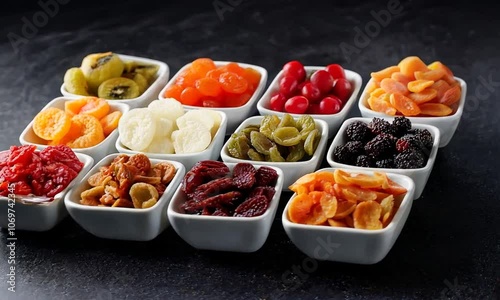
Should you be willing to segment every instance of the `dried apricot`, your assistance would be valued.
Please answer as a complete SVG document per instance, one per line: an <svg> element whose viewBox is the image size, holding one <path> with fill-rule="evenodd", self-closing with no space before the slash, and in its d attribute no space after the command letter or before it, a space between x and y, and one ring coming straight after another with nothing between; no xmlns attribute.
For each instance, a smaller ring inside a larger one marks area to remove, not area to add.
<svg viewBox="0 0 500 300"><path fill-rule="evenodd" d="M398 65L400 69L400 72L407 77L412 80L415 79L414 74L415 72L420 71L424 72L429 70L425 64L419 57L415 56L409 56L400 61Z"/></svg>
<svg viewBox="0 0 500 300"><path fill-rule="evenodd" d="M206 77L199 79L195 82L195 86L198 91L203 95L208 96L218 96L222 91L221 86L220 86L218 81L214 79Z"/></svg>
<svg viewBox="0 0 500 300"><path fill-rule="evenodd" d="M83 106L87 104L87 97L82 97L84 98L73 99L75 100L66 101L64 104L65 108L64 109L67 114L72 117L73 116L79 114ZM93 98L91 97L90 97L88 98Z"/></svg>
<svg viewBox="0 0 500 300"><path fill-rule="evenodd" d="M294 198L290 204L288 211L288 215L291 221L297 223L306 223L310 217L312 208L314 204L313 198L306 194L298 194Z"/></svg>
<svg viewBox="0 0 500 300"><path fill-rule="evenodd" d="M440 103L424 103L420 105L420 110L422 115L435 116L446 116L451 114L452 113L452 109L448 106Z"/></svg>
<svg viewBox="0 0 500 300"><path fill-rule="evenodd" d="M252 68L245 68L243 73L241 76L246 79L248 83L252 88L252 90L255 90L258 86L260 82L261 78L261 74L256 70Z"/></svg>
<svg viewBox="0 0 500 300"><path fill-rule="evenodd" d="M386 93L398 93L404 95L410 94L406 86L401 83L394 80L390 78L386 78L381 81L380 85L382 89L384 89Z"/></svg>
<svg viewBox="0 0 500 300"><path fill-rule="evenodd" d="M457 85L456 85L447 90L439 100L438 99L439 103L449 106L459 101L461 97L461 87Z"/></svg>
<svg viewBox="0 0 500 300"><path fill-rule="evenodd" d="M417 93L422 91L431 86L434 84L434 81L430 80L417 79L408 83L407 86L408 90L413 93Z"/></svg>
<svg viewBox="0 0 500 300"><path fill-rule="evenodd" d="M36 135L45 140L56 140L60 139L67 134L70 129L71 125L71 117L66 113L62 110L57 108L49 108L45 110L38 113L34 119L33 124L33 130Z"/></svg>
<svg viewBox="0 0 500 300"><path fill-rule="evenodd" d="M248 82L242 77L232 72L224 72L226 73L222 73L219 77L219 82L223 90L229 93L240 94L244 93L247 90L248 86Z"/></svg>
<svg viewBox="0 0 500 300"><path fill-rule="evenodd" d="M166 98L173 98L179 100L182 92L183 91L183 87L179 85L175 84L166 89L163 96Z"/></svg>
<svg viewBox="0 0 500 300"><path fill-rule="evenodd" d="M374 80L370 80L367 85L365 89L366 89L366 93L370 93L369 94L375 90L380 87L379 82L378 82Z"/></svg>
<svg viewBox="0 0 500 300"><path fill-rule="evenodd" d="M418 105L423 103L428 102L436 98L438 93L435 89L431 88L427 88L417 93L411 93L408 97L412 100Z"/></svg>
<svg viewBox="0 0 500 300"><path fill-rule="evenodd" d="M378 202L374 201L367 201L358 204L353 214L354 226L356 228L363 229L367 229L374 230L383 228L383 223L379 220L382 213L382 207Z"/></svg>
<svg viewBox="0 0 500 300"><path fill-rule="evenodd" d="M216 68L215 64L213 60L209 58L199 58L195 60L194 60L191 65L190 70L200 78L204 77L210 71Z"/></svg>
<svg viewBox="0 0 500 300"><path fill-rule="evenodd" d="M328 224L333 227L348 227L348 226L344 221L332 219L328 219Z"/></svg>
<svg viewBox="0 0 500 300"><path fill-rule="evenodd" d="M186 87L182 92L180 98L180 102L183 104L193 106L198 106L200 103L202 96L202 95L196 88L189 86L191 87Z"/></svg>
<svg viewBox="0 0 500 300"><path fill-rule="evenodd" d="M340 220L351 214L355 209L357 204L356 202L345 200L341 201L338 201L337 205L337 209L335 214L333 217L334 220Z"/></svg>
<svg viewBox="0 0 500 300"><path fill-rule="evenodd" d="M176 79L175 84L180 86L184 88L189 87L193 87L196 80L197 80L203 77L194 73L191 69L187 69Z"/></svg>
<svg viewBox="0 0 500 300"><path fill-rule="evenodd" d="M82 106L79 112L81 114L85 114L93 116L98 119L100 119L107 115L109 113L110 107L107 101L104 99L93 97L87 97L86 100L86 104Z"/></svg>
<svg viewBox="0 0 500 300"><path fill-rule="evenodd" d="M391 79L392 79L401 83L406 86L412 80L400 72L396 72L391 75Z"/></svg>
<svg viewBox="0 0 500 300"><path fill-rule="evenodd" d="M100 118L100 122L102 126L104 135L107 136L114 130L118 127L119 121L122 115L123 114L119 111L115 111L111 113L110 113L101 119Z"/></svg>
<svg viewBox="0 0 500 300"><path fill-rule="evenodd" d="M441 79L445 74L443 70L441 69L435 69L437 70L433 70L425 71L426 72L419 71L415 72L415 76L416 80L424 80L437 81Z"/></svg>
<svg viewBox="0 0 500 300"><path fill-rule="evenodd" d="M378 97L386 93L386 91L382 88L377 88L371 92L369 96Z"/></svg>
<svg viewBox="0 0 500 300"><path fill-rule="evenodd" d="M432 70L439 70L439 69L444 71L444 76L441 78L444 79L447 83L451 84L454 82L456 82L453 72L445 65L441 62L440 61L436 61L428 65L428 68Z"/></svg>
<svg viewBox="0 0 500 300"><path fill-rule="evenodd" d="M379 82L386 78L391 78L392 74L396 72L400 72L400 68L397 66L391 66L377 72L372 72L371 75L372 78Z"/></svg>
<svg viewBox="0 0 500 300"><path fill-rule="evenodd" d="M371 109L375 111L384 113L388 115L392 115L392 116L396 115L397 111L391 104L388 100L390 99L390 95L389 94L385 94L379 97L371 97L368 99L368 103Z"/></svg>
<svg viewBox="0 0 500 300"><path fill-rule="evenodd" d="M240 66L236 63L235 62L231 62L227 64L220 68L226 72L230 72L238 75L243 77L244 73L245 73L245 69Z"/></svg>
<svg viewBox="0 0 500 300"><path fill-rule="evenodd" d="M418 105L409 98L403 95L398 93L395 93L390 95L390 103L400 112L404 115L407 116L415 116L419 114L420 114L420 109Z"/></svg>
<svg viewBox="0 0 500 300"><path fill-rule="evenodd" d="M50 145L65 145L69 142L72 141L81 136L82 129L82 125L80 122L76 122L71 119L71 124L70 129L62 138L57 140L53 140L48 143Z"/></svg>
<svg viewBox="0 0 500 300"><path fill-rule="evenodd" d="M102 126L98 119L90 115L80 114L73 116L71 122L76 122L81 134L76 138L68 141L65 144L72 148L85 148L94 146L98 144L104 140L104 134Z"/></svg>

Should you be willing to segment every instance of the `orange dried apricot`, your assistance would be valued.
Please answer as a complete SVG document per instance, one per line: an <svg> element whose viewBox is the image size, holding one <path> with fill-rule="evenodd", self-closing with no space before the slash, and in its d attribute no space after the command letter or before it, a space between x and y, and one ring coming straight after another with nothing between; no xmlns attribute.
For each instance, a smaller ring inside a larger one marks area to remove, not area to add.
<svg viewBox="0 0 500 300"><path fill-rule="evenodd" d="M446 116L451 114L452 113L452 109L448 106L440 103L424 103L420 105L420 110L422 115L435 116Z"/></svg>
<svg viewBox="0 0 500 300"><path fill-rule="evenodd" d="M439 103L449 106L459 101L461 97L461 87L457 85L455 85L446 91L443 95L439 100Z"/></svg>
<svg viewBox="0 0 500 300"><path fill-rule="evenodd" d="M220 68L226 72L230 72L238 75L243 77L244 73L245 73L245 69L240 66L236 63L235 62L231 62Z"/></svg>
<svg viewBox="0 0 500 300"><path fill-rule="evenodd" d="M384 113L392 116L396 115L397 111L390 103L388 100L390 96L389 94L385 94L379 97L371 97L368 99L368 103L371 109L375 111Z"/></svg>
<svg viewBox="0 0 500 300"><path fill-rule="evenodd" d="M341 220L329 219L328 219L328 224L333 227L350 227L346 224L347 223Z"/></svg>
<svg viewBox="0 0 500 300"><path fill-rule="evenodd" d="M400 68L397 66L391 66L377 72L372 72L371 75L372 78L379 82L386 78L391 78L392 74L398 72L400 72Z"/></svg>
<svg viewBox="0 0 500 300"><path fill-rule="evenodd" d="M218 81L221 74L227 71L222 67L218 67L218 68L212 70L208 72L207 71L206 77L211 78Z"/></svg>
<svg viewBox="0 0 500 300"><path fill-rule="evenodd" d="M443 63L439 61L436 61L428 65L428 68L431 70L436 70L440 69L444 71L444 75L443 78L447 83L451 84L454 82L456 82L453 72L445 65Z"/></svg>
<svg viewBox="0 0 500 300"><path fill-rule="evenodd" d="M245 68L243 73L241 76L246 79L248 83L252 90L258 89L257 88L261 79L261 73L256 70L252 68Z"/></svg>
<svg viewBox="0 0 500 300"><path fill-rule="evenodd" d="M366 89L366 93L371 94L372 92L380 87L379 82L375 81L376 80L372 80L370 81L369 81L365 89Z"/></svg>
<svg viewBox="0 0 500 300"><path fill-rule="evenodd" d="M429 70L425 64L419 57L415 56L409 56L400 61L398 65L400 69L400 72L407 77L412 80L415 79L414 74L415 72L420 71L424 72Z"/></svg>
<svg viewBox="0 0 500 300"><path fill-rule="evenodd" d="M82 132L83 126L80 122L76 122L71 119L71 124L70 129L66 135L60 139L49 142L49 145L65 145L69 142L72 141L81 136Z"/></svg>
<svg viewBox="0 0 500 300"><path fill-rule="evenodd" d="M445 72L441 69L435 69L437 70L433 70L425 71L426 72L419 71L415 72L415 76L416 80L425 80L436 81L441 79L445 74Z"/></svg>
<svg viewBox="0 0 500 300"><path fill-rule="evenodd" d="M390 78L386 78L381 81L380 85L382 89L384 89L386 93L398 93L404 95L410 94L406 86L401 83Z"/></svg>
<svg viewBox="0 0 500 300"><path fill-rule="evenodd" d="M435 81L419 79L409 82L407 86L409 91L413 93L417 93L422 91L431 86L435 83L433 82Z"/></svg>
<svg viewBox="0 0 500 300"><path fill-rule="evenodd" d="M209 58L199 58L195 60L194 60L191 65L190 70L200 78L206 76L207 72L208 72L216 68L215 64L213 60Z"/></svg>
<svg viewBox="0 0 500 300"><path fill-rule="evenodd" d="M100 119L100 122L102 126L104 135L107 136L114 130L118 127L119 121L122 115L123 114L119 111L115 111L110 113L104 117Z"/></svg>
<svg viewBox="0 0 500 300"><path fill-rule="evenodd" d="M222 91L221 87L218 81L214 79L206 77L199 79L195 82L195 86L198 91L203 95L208 96L212 96L214 97L219 95Z"/></svg>
<svg viewBox="0 0 500 300"><path fill-rule="evenodd" d="M415 116L420 114L420 109L418 105L409 98L403 95L398 93L391 94L390 101L393 107L394 107L405 116Z"/></svg>
<svg viewBox="0 0 500 300"><path fill-rule="evenodd" d="M353 214L354 226L355 228L364 229L382 229L383 225L380 219L382 212L382 207L378 202L374 201L367 201L358 204Z"/></svg>
<svg viewBox="0 0 500 300"><path fill-rule="evenodd" d="M60 109L56 108L49 108L42 111L35 116L33 123L33 130L36 135L43 139L48 141L61 139L65 135L67 134L70 129L71 125L71 117L64 111Z"/></svg>
<svg viewBox="0 0 500 300"><path fill-rule="evenodd" d="M438 94L436 90L432 88L428 88L416 93L411 93L408 97L412 100L418 105L433 100L437 95Z"/></svg>
<svg viewBox="0 0 500 300"><path fill-rule="evenodd" d="M352 213L356 207L357 202L354 202L346 200L342 200L337 202L337 209L335 214L333 217L334 221L335 220L345 219L344 218Z"/></svg>
<svg viewBox="0 0 500 300"><path fill-rule="evenodd" d="M406 86L412 80L400 72L396 72L391 75L391 79L392 79L401 83Z"/></svg>
<svg viewBox="0 0 500 300"><path fill-rule="evenodd" d="M79 114L72 117L71 121L77 123L76 128L80 128L80 135L74 139L70 140L64 144L72 148L85 148L94 146L98 144L104 140L104 134L102 126L98 119L90 115Z"/></svg>
<svg viewBox="0 0 500 300"><path fill-rule="evenodd" d="M93 97L89 97L85 98L87 103L82 107L81 108L79 113L81 114L85 114L93 116L98 119L102 118L108 114L110 109L109 103L104 99Z"/></svg>
<svg viewBox="0 0 500 300"><path fill-rule="evenodd" d="M166 98L173 98L179 100L180 98L180 96L183 90L183 87L179 85L175 84L166 89L163 96Z"/></svg>
<svg viewBox="0 0 500 300"><path fill-rule="evenodd" d="M226 73L222 73L219 77L219 82L223 90L229 93L240 94L244 93L247 90L248 86L248 82L242 77L232 72L224 72Z"/></svg>
<svg viewBox="0 0 500 300"><path fill-rule="evenodd" d="M196 80L197 80L203 77L195 73L190 69L186 69L175 81L175 85L178 85L184 88L189 87L193 87Z"/></svg>
<svg viewBox="0 0 500 300"><path fill-rule="evenodd" d="M72 117L73 116L79 114L83 106L87 104L87 97L82 97L84 98L73 99L75 100L66 101L64 104L65 108L64 109L67 114Z"/></svg>
<svg viewBox="0 0 500 300"><path fill-rule="evenodd" d="M446 91L452 87L444 80L438 80L433 84L431 88L436 90L437 92L436 98L438 99L438 100L442 98Z"/></svg>
<svg viewBox="0 0 500 300"><path fill-rule="evenodd" d="M186 87L182 92L180 98L180 102L183 104L187 105L196 106L200 104L200 101L203 95L195 88L193 87Z"/></svg>
<svg viewBox="0 0 500 300"><path fill-rule="evenodd" d="M310 218L311 214L311 210L314 204L313 199L307 194L298 194L291 202L288 210L288 214L290 221L297 223L306 223L309 218Z"/></svg>
<svg viewBox="0 0 500 300"><path fill-rule="evenodd" d="M378 97L386 93L386 91L382 88L377 88L371 92L369 96Z"/></svg>

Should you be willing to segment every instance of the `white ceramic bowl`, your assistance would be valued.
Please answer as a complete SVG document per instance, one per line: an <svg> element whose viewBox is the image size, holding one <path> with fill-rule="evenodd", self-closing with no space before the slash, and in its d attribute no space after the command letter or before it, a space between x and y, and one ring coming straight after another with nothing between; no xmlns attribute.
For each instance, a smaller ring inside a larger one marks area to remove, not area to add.
<svg viewBox="0 0 500 300"><path fill-rule="evenodd" d="M302 176L308 173L314 172L322 163L326 149L326 145L328 137L328 126L326 122L315 118L316 127L321 131L321 138L314 154L309 160L294 162L279 162L257 161L247 160L231 157L228 151L228 147L229 139L224 145L220 153L222 160L229 163L249 162L255 165L270 165L281 169L284 175L283 186L283 190L289 191L289 186ZM238 132L250 125L259 125L264 117L265 116L256 116L246 119L234 132Z"/></svg>
<svg viewBox="0 0 500 300"><path fill-rule="evenodd" d="M84 177L91 168L94 162L94 160L89 156L84 154L76 153L78 158L84 165L76 178L72 180L66 188L54 196L54 200L48 203L34 204L27 204L16 201L14 207L9 207L9 198L7 197L0 196L0 227L5 228L9 228L8 217L9 209L14 210L15 217L14 230L41 231L47 231L53 228L62 220L67 216L67 211L64 204L64 197L68 191Z"/></svg>
<svg viewBox="0 0 500 300"><path fill-rule="evenodd" d="M209 109L217 110L226 113L228 119L227 124L227 130L228 134L232 133L243 120L256 113L255 104L263 92L267 83L268 71L264 68L260 66L237 62L236 63L243 68L253 68L261 74L260 82L254 93L245 105L238 107L219 108L215 107L214 108L206 107ZM167 89L171 86L174 85L177 79L185 70L191 66L191 62L181 68L170 80L167 84L161 91L158 96L158 99L165 99L164 94ZM213 61L217 67L227 65L230 61ZM182 105L187 109L195 109L200 107L196 106Z"/></svg>
<svg viewBox="0 0 500 300"><path fill-rule="evenodd" d="M345 70L346 77L352 85L353 91L350 97L345 104L341 111L336 114L331 114L327 115L323 114L312 114L311 116L316 119L324 120L328 124L329 132L329 139L333 137L339 128L341 124L345 119L355 103L362 85L362 77L357 73L349 70ZM274 79L264 94L257 103L257 108L261 116L262 115L277 115L281 117L286 113L271 110L269 102L273 95L279 91L279 82L283 76L283 70L281 70ZM311 74L318 70L324 70L326 67L316 66L306 66L305 69L307 74ZM290 114L294 117L300 116L300 114Z"/></svg>
<svg viewBox="0 0 500 300"><path fill-rule="evenodd" d="M260 249L264 244L267 238L277 210L281 194L283 182L283 172L278 168L269 166L277 171L278 175L278 179L275 188L275 194L266 212L262 215L254 217L235 217L213 216L197 215L185 214L181 206L186 200L186 196L179 185L168 208L168 217L173 228L180 237L194 248L208 250L239 252L254 252ZM236 164L226 163L231 172ZM253 165L257 168L262 167L258 165Z"/></svg>
<svg viewBox="0 0 500 300"><path fill-rule="evenodd" d="M91 156L95 162L99 161L105 156L116 151L115 147L115 143L118 137L118 130L116 129L108 135L101 143L92 147L82 148L74 148L73 151L78 153L82 153ZM33 130L33 119L23 131L20 136L19 140L22 145L28 145L26 144L36 145L38 149L43 149L47 147L44 140L38 137ZM71 97L58 97L48 103L41 111L54 107L64 110L64 106L66 101L82 98L81 96L75 98ZM110 112L119 111L123 114L130 110L128 104L109 102L110 106Z"/></svg>
<svg viewBox="0 0 500 300"><path fill-rule="evenodd" d="M348 125L356 121L360 121L368 123L373 119L371 118L350 118L345 121L329 147L327 154L327 161L330 166L337 168L353 169L357 171L367 170L370 171L377 171L405 175L411 178L415 183L415 191L414 195L415 199L420 197L425 187L429 177L432 171L433 167L439 147L440 139L440 132L435 126L423 124L412 124L412 129L427 129L431 134L433 138L433 146L428 159L426 166L422 168L412 169L380 168L371 168L361 167L339 163L333 160L333 152L335 147L339 145L343 145L348 141L345 132ZM379 117L390 122L395 118L385 117Z"/></svg>
<svg viewBox="0 0 500 300"><path fill-rule="evenodd" d="M81 197L81 193L90 187L87 181L90 176L99 171L99 167L109 165L116 156L120 155L118 152L107 156L95 165L87 174L65 197L64 202L69 213L76 222L87 231L97 237L111 239L141 241L148 241L154 239L169 226L166 209L174 192L181 181L185 173L185 169L183 165L177 162L164 160L150 159L151 163L168 162L174 165L177 171L174 177L156 204L149 208L143 209L116 207L89 206L80 204Z"/></svg>
<svg viewBox="0 0 500 300"><path fill-rule="evenodd" d="M226 114L220 111L216 111L221 115L221 123L219 128L217 132L213 138L211 143L206 149L202 151L197 153L181 154L170 154L148 153L143 153L150 158L168 160L172 160L177 161L183 164L187 170L191 169L194 164L202 160L218 160L220 151L224 142L227 124L227 119ZM131 155L142 152L138 151L134 151L129 149L122 144L119 137L116 141L116 147L118 152L127 154Z"/></svg>
<svg viewBox="0 0 500 300"><path fill-rule="evenodd" d="M156 60L145 58L133 56L118 54L121 59L126 62L131 61L135 61L141 63L158 65L159 67L156 80L149 86L147 90L138 97L130 99L116 100L107 100L111 102L124 103L130 106L130 108L143 107L147 106L152 100L155 100L159 92L164 85L168 82L169 76L169 68L167 64L163 62ZM81 95L73 94L68 92L65 88L64 83L60 86L60 92L65 96L81 97Z"/></svg>
<svg viewBox="0 0 500 300"><path fill-rule="evenodd" d="M435 126L439 129L441 137L439 147L444 147L450 142L459 124L464 109L467 86L466 82L460 78L456 77L454 78L460 83L462 94L460 99L452 115L441 117L406 117L414 124L427 124ZM391 117L385 114L371 110L368 104L369 93L366 92L366 87L370 86L371 78L362 93L358 102L358 106L362 116L370 118L375 117Z"/></svg>
<svg viewBox="0 0 500 300"><path fill-rule="evenodd" d="M317 260L342 262L358 264L374 264L384 259L393 246L401 231L408 217L413 202L414 184L412 180L408 177L403 175L387 173L389 178L407 189L407 193L405 194L397 211L393 219L385 228L378 230L367 230L352 228L346 228L315 225L298 224L290 221L288 215L288 211L291 201L297 194L292 195L283 212L282 219L283 226L288 236L298 249L308 256ZM334 171L336 168L328 168L317 171ZM372 172L360 171L356 173L372 174ZM353 172L353 170L347 170L346 171Z"/></svg>

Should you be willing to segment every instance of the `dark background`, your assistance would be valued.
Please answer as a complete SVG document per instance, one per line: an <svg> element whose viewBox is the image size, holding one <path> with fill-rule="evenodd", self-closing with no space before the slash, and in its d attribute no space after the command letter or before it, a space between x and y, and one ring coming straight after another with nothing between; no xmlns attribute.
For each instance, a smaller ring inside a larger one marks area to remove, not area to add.
<svg viewBox="0 0 500 300"><path fill-rule="evenodd" d="M263 248L252 254L219 253L195 250L181 240L171 228L151 242L126 242L98 239L87 233L69 218L48 233L17 232L16 297L7 291L7 275L0 278L0 299L150 299L195 298L274 299L283 298L308 299L498 299L500 277L499 268L499 157L500 43L498 7L476 1L447 3L402 1L403 12L395 17L366 45L348 57L339 49L342 42L355 46L356 27L362 30L373 18L370 12L387 9L388 1L369 2L347 1L317 3L284 1L262 2L221 0L217 3L240 3L219 17L212 1L171 1L164 3L149 1L123 1L79 2L75 0L59 7L59 12L15 50L8 38L10 32L22 36L23 16L30 20L40 8L36 1L3 1L0 9L0 150L17 143L21 131L44 105L58 95L65 69L78 65L87 53L109 51L161 60L168 64L172 75L185 64L199 57L246 62L262 66L269 71L269 83L287 61L297 59L307 65L341 64L346 68L358 72L366 83L371 72L393 65L406 56L418 55L427 63L440 59L468 84L465 112L455 135L448 146L439 150L434 169L422 197L415 202L406 225L390 253L382 262L370 266L325 262L320 262L316 270L302 275L296 274L284 282L282 275L303 263L306 256L291 244L281 225L281 212L291 194L284 194L268 239ZM6 232L0 231L0 274L8 274ZM360 116L356 106L349 115Z"/></svg>

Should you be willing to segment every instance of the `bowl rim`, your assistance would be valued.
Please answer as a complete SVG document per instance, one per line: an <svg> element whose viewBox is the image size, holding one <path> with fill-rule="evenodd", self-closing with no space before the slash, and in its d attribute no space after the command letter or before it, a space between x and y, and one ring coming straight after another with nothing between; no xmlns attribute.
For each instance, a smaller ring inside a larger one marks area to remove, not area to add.
<svg viewBox="0 0 500 300"><path fill-rule="evenodd" d="M414 121L428 121L439 120L450 121L461 117L465 104L467 89L467 83L463 79L458 77L453 78L459 82L461 89L461 97L458 103L457 109L453 114L446 116L440 116L433 117L431 116L427 117L409 116L405 116L413 122ZM367 88L374 79L370 79L365 86L359 98L358 107L361 113L365 112L377 117L396 117L379 112L373 110L367 107L366 102L368 98Z"/></svg>
<svg viewBox="0 0 500 300"><path fill-rule="evenodd" d="M440 137L441 135L439 129L434 125L418 123L412 123L412 129L426 129L430 131L433 136L433 145L425 166L421 168L409 169L386 168L364 167L357 166L340 163L333 160L333 152L335 147L340 145L340 141L345 132L348 125L356 121L361 121L365 123L369 122L374 118L366 117L354 117L345 120L337 133L331 143L326 155L327 162L331 167L352 169L359 170L369 170L389 173L406 172L411 172L430 171L433 167L439 149ZM393 117L377 117L388 121L392 121Z"/></svg>
<svg viewBox="0 0 500 300"><path fill-rule="evenodd" d="M94 159L90 156L82 153L74 152L78 159L84 164L82 168L75 178L69 183L65 189L55 195L53 201L36 204L27 204L20 202L16 202L16 205L26 206L51 207L49 206L59 205L60 201L64 201L65 196L71 191L74 186L80 182L92 168L94 163ZM3 196L0 196L0 202L8 201L11 198Z"/></svg>
<svg viewBox="0 0 500 300"><path fill-rule="evenodd" d="M340 117L349 112L352 108L356 101L360 91L363 84L363 80L360 74L354 71L348 69L344 69L346 75L346 79L350 81L354 88L351 95L342 108L338 113L334 114L308 114L315 118L319 118L326 119L330 118L334 119ZM272 94L279 84L279 81L284 71L280 70L274 78L264 93L260 98L257 103L257 108L261 115L270 114L284 115L287 112L281 112L275 111L265 106L264 103L265 102L272 97ZM324 70L327 66L304 66L306 72L312 72L320 70ZM294 117L299 117L305 114L296 114L288 113Z"/></svg>
<svg viewBox="0 0 500 300"><path fill-rule="evenodd" d="M85 205L76 202L72 199L76 189L76 185L65 195L64 202L66 206L76 210L85 211L97 211L101 213L108 212L128 213L135 214L146 214L158 209L164 209L163 205L158 205L160 201L163 198L167 198L168 192L176 189L178 184L182 179L185 170L184 165L178 162L169 160L149 158L151 163L153 164L161 162L167 162L173 164L176 168L176 173L162 195L158 200L156 204L148 208L142 209L123 207L93 206ZM113 159L119 155L125 154L123 153L113 153L106 156L94 165L78 183L78 185L88 185L87 180L90 176L96 173L100 167L110 164L105 162ZM163 203L168 200L163 199Z"/></svg>
<svg viewBox="0 0 500 300"><path fill-rule="evenodd" d="M143 57L134 56L123 54L112 52L117 55L122 59L126 61L133 61L133 60L146 63L153 64L157 64L159 67L157 74L157 77L141 95L137 97L128 99L116 99L118 100L104 99L110 101L119 101L123 103L128 103L126 102L134 101L143 100L143 96L149 92L152 91L155 84L158 85L158 80L161 76L166 75L168 79L168 77L170 72L168 64L162 61L157 60L149 58ZM68 97L86 97L86 96L70 93L65 89L65 85L63 81L60 87L60 93Z"/></svg>
<svg viewBox="0 0 500 300"><path fill-rule="evenodd" d="M53 99L44 106L32 119L21 133L19 137L19 142L23 145L34 145L41 149L48 147L49 145L31 142L26 139L27 132L33 127L34 119L38 114L47 109L55 106L56 103L69 101L94 96L81 96L73 97L65 96L61 96ZM98 144L91 147L79 148L71 148L75 152L88 151L92 151L97 149L100 147L109 143L112 138L118 134L118 128L116 128ZM108 101L111 111L121 111L122 115L129 111L131 107L127 104L118 102L110 102Z"/></svg>
<svg viewBox="0 0 500 300"><path fill-rule="evenodd" d="M315 231L322 231L334 233L337 232L342 232L365 235L377 235L384 234L395 229L396 225L402 222L406 223L407 218L403 220L403 212L408 209L410 210L413 203L413 196L415 189L415 184L413 180L406 175L386 172L386 175L392 180L396 179L399 181L403 181L407 186L401 185L407 189L407 191L402 200L401 203L389 224L385 228L372 230L353 228L349 228L328 226L301 224L295 223L289 220L288 215L289 206L291 202L297 194L295 193L290 197L283 211L282 218L282 223L283 227L302 229L307 229ZM373 174L373 171L367 170L355 170L344 168L333 167L329 168L325 168L315 171L315 173L325 171L333 171L337 169L340 169L350 173Z"/></svg>
<svg viewBox="0 0 500 300"><path fill-rule="evenodd" d="M222 222L257 222L268 218L270 214L277 210L280 201L284 177L282 169L278 167L270 165L262 165L252 164L256 169L263 167L268 167L276 170L278 174L278 178L274 187L275 189L275 193L272 199L270 204L264 214L258 216L250 217L217 216L207 215L199 215L183 213L175 211L174 206L177 198L179 198L179 195L185 193L181 191L182 184L179 184L168 206L167 211L167 216L174 218L190 220L204 220ZM237 163L223 162L229 167L230 165L233 169Z"/></svg>
<svg viewBox="0 0 500 300"><path fill-rule="evenodd" d="M220 110L229 112L233 112L243 108L247 109L253 106L258 99L259 99L267 84L268 72L264 67L257 65L242 62L234 61L225 61L213 60L213 61L217 67L226 65L232 62L235 63L244 68L252 68L260 73L261 77L258 85L251 97L244 105L236 107L206 107L187 105L182 104L185 109L189 109L204 108L214 110ZM158 96L158 99L168 99L163 96L165 92L169 87L173 86L178 77L189 67L191 66L192 62L190 62L181 67L174 76L172 76L165 86L161 90Z"/></svg>
<svg viewBox="0 0 500 300"><path fill-rule="evenodd" d="M125 147L121 142L119 133L115 145L117 151L121 153L132 154L142 153L151 158L162 159L170 159L174 160L180 158L191 158L195 156L202 155L212 152L215 146L215 142L222 134L222 139L226 135L225 130L222 133L222 127L225 126L227 127L227 116L225 112L217 110L213 110L221 115L221 122L218 129L211 142L207 148L200 152L189 153L183 154L168 154L154 153L139 151L132 150ZM184 108L186 113L188 110Z"/></svg>
<svg viewBox="0 0 500 300"><path fill-rule="evenodd" d="M313 118L317 126L321 127L321 135L320 140L316 149L314 153L311 158L305 161L289 162L281 162L255 161L236 158L230 156L227 152L227 147L229 143L230 138L225 142L220 152L221 159L225 162L244 162L249 162L253 164L260 165L271 165L279 167L282 166L288 166L292 165L297 166L304 165L313 162L319 161L323 157L320 157L319 152L321 152L321 147L325 147L326 151L326 144L328 141L329 127L325 120L319 119L315 119ZM246 119L236 128L234 133L241 131L245 126L257 120L261 120L266 116L260 115L256 116L253 116ZM293 118L296 119L300 117L300 116Z"/></svg>

